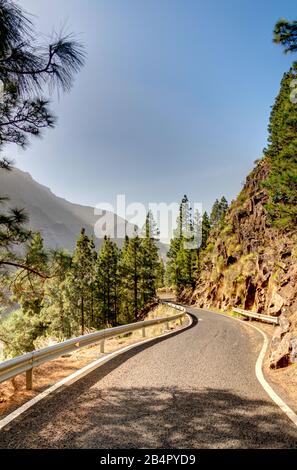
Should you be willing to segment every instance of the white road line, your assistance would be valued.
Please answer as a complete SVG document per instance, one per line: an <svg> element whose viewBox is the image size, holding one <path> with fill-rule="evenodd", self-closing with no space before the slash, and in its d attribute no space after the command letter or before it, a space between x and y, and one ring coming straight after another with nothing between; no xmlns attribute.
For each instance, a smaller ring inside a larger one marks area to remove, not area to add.
<svg viewBox="0 0 297 470"><path fill-rule="evenodd" d="M101 365L107 362L116 356L135 347L157 339L172 335L189 327L193 321L191 316L188 313L187 316L189 323L181 328L167 332L167 333L140 341L131 345L129 345L111 353L89 364L63 379L39 394L35 397L27 402L5 417L0 422L0 431L12 421L39 402L63 386L69 386L96 369Z"/></svg>
<svg viewBox="0 0 297 470"><path fill-rule="evenodd" d="M250 322L246 322L245 324L253 328L259 332L263 336L264 340L263 345L256 362L255 369L256 376L259 382L263 388L269 396L271 398L297 427L297 415L282 399L272 388L265 378L263 372L263 364L266 353L268 348L269 342L267 335L259 328L254 325L251 325ZM216 312L211 310L203 309L199 309L206 311L234 320L238 321L242 323L242 321L234 317L229 316L225 314Z"/></svg>

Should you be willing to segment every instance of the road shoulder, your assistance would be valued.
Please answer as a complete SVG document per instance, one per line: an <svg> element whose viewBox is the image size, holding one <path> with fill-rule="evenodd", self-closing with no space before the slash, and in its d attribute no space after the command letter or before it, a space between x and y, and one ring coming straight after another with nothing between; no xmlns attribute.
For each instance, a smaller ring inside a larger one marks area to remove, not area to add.
<svg viewBox="0 0 297 470"><path fill-rule="evenodd" d="M269 346L273 333L274 326L262 323L256 320L245 321L227 313L216 310L212 310L203 308L203 310L232 319L240 323L244 326L247 333L251 338L255 336L252 332L258 331L262 332L268 338L268 343L261 367L264 379L272 390L296 416L297 414L297 364L281 369L272 370L269 366ZM273 398L265 387L265 385L258 379L268 394ZM297 415L295 424L297 425ZM257 365L255 367L257 370Z"/></svg>

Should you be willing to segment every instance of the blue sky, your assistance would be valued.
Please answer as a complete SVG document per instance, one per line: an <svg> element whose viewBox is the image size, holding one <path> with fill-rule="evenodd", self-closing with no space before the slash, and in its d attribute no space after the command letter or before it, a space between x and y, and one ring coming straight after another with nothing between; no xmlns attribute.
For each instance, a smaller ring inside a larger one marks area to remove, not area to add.
<svg viewBox="0 0 297 470"><path fill-rule="evenodd" d="M285 56L279 46L272 44L272 31L277 18L296 19L296 1L292 0L119 0L37 0L21 0L20 5L34 15L38 29L46 35L63 27L66 32L75 31L86 46L88 55L86 65L78 77L71 92L58 98L54 95L52 107L58 117L58 128L46 132L43 139L33 140L27 151L9 148L6 153L12 155L20 168L30 172L35 179L51 188L53 192L73 202L94 205L103 201L113 203L117 194L124 193L128 202L162 202L179 201L185 192L193 201L202 202L207 210L216 198L224 194L229 200L237 195L255 159L260 157L267 138L267 126L270 108L278 91L280 79L293 60L292 56Z"/></svg>

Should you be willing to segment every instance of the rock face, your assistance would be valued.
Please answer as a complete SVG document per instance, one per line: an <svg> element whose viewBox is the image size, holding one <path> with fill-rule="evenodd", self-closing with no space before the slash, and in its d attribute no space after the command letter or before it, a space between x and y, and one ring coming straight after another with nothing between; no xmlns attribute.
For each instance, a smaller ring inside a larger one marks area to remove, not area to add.
<svg viewBox="0 0 297 470"><path fill-rule="evenodd" d="M260 162L249 176L243 189L236 200L232 203L222 226L214 230L211 236L204 256L201 274L191 298L192 302L201 307L214 307L226 310L238 307L280 317L280 326L276 329L271 345L271 352L270 357L271 367L282 367L297 361L297 230L293 233L285 233L269 226L265 205L267 201L267 195L262 183L266 179L269 169L268 162L264 159Z"/></svg>

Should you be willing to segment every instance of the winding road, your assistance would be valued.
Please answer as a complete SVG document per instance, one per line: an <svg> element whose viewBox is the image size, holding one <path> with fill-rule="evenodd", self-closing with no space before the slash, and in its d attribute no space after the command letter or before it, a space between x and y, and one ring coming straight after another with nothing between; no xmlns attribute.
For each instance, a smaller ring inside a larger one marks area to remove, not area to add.
<svg viewBox="0 0 297 470"><path fill-rule="evenodd" d="M77 382L51 395L20 416L0 432L0 448L222 448L297 448L297 429L271 400L255 377L255 363L263 342L262 335L244 323L207 311L188 308L193 318L191 326L166 338L159 338L121 354Z"/></svg>

